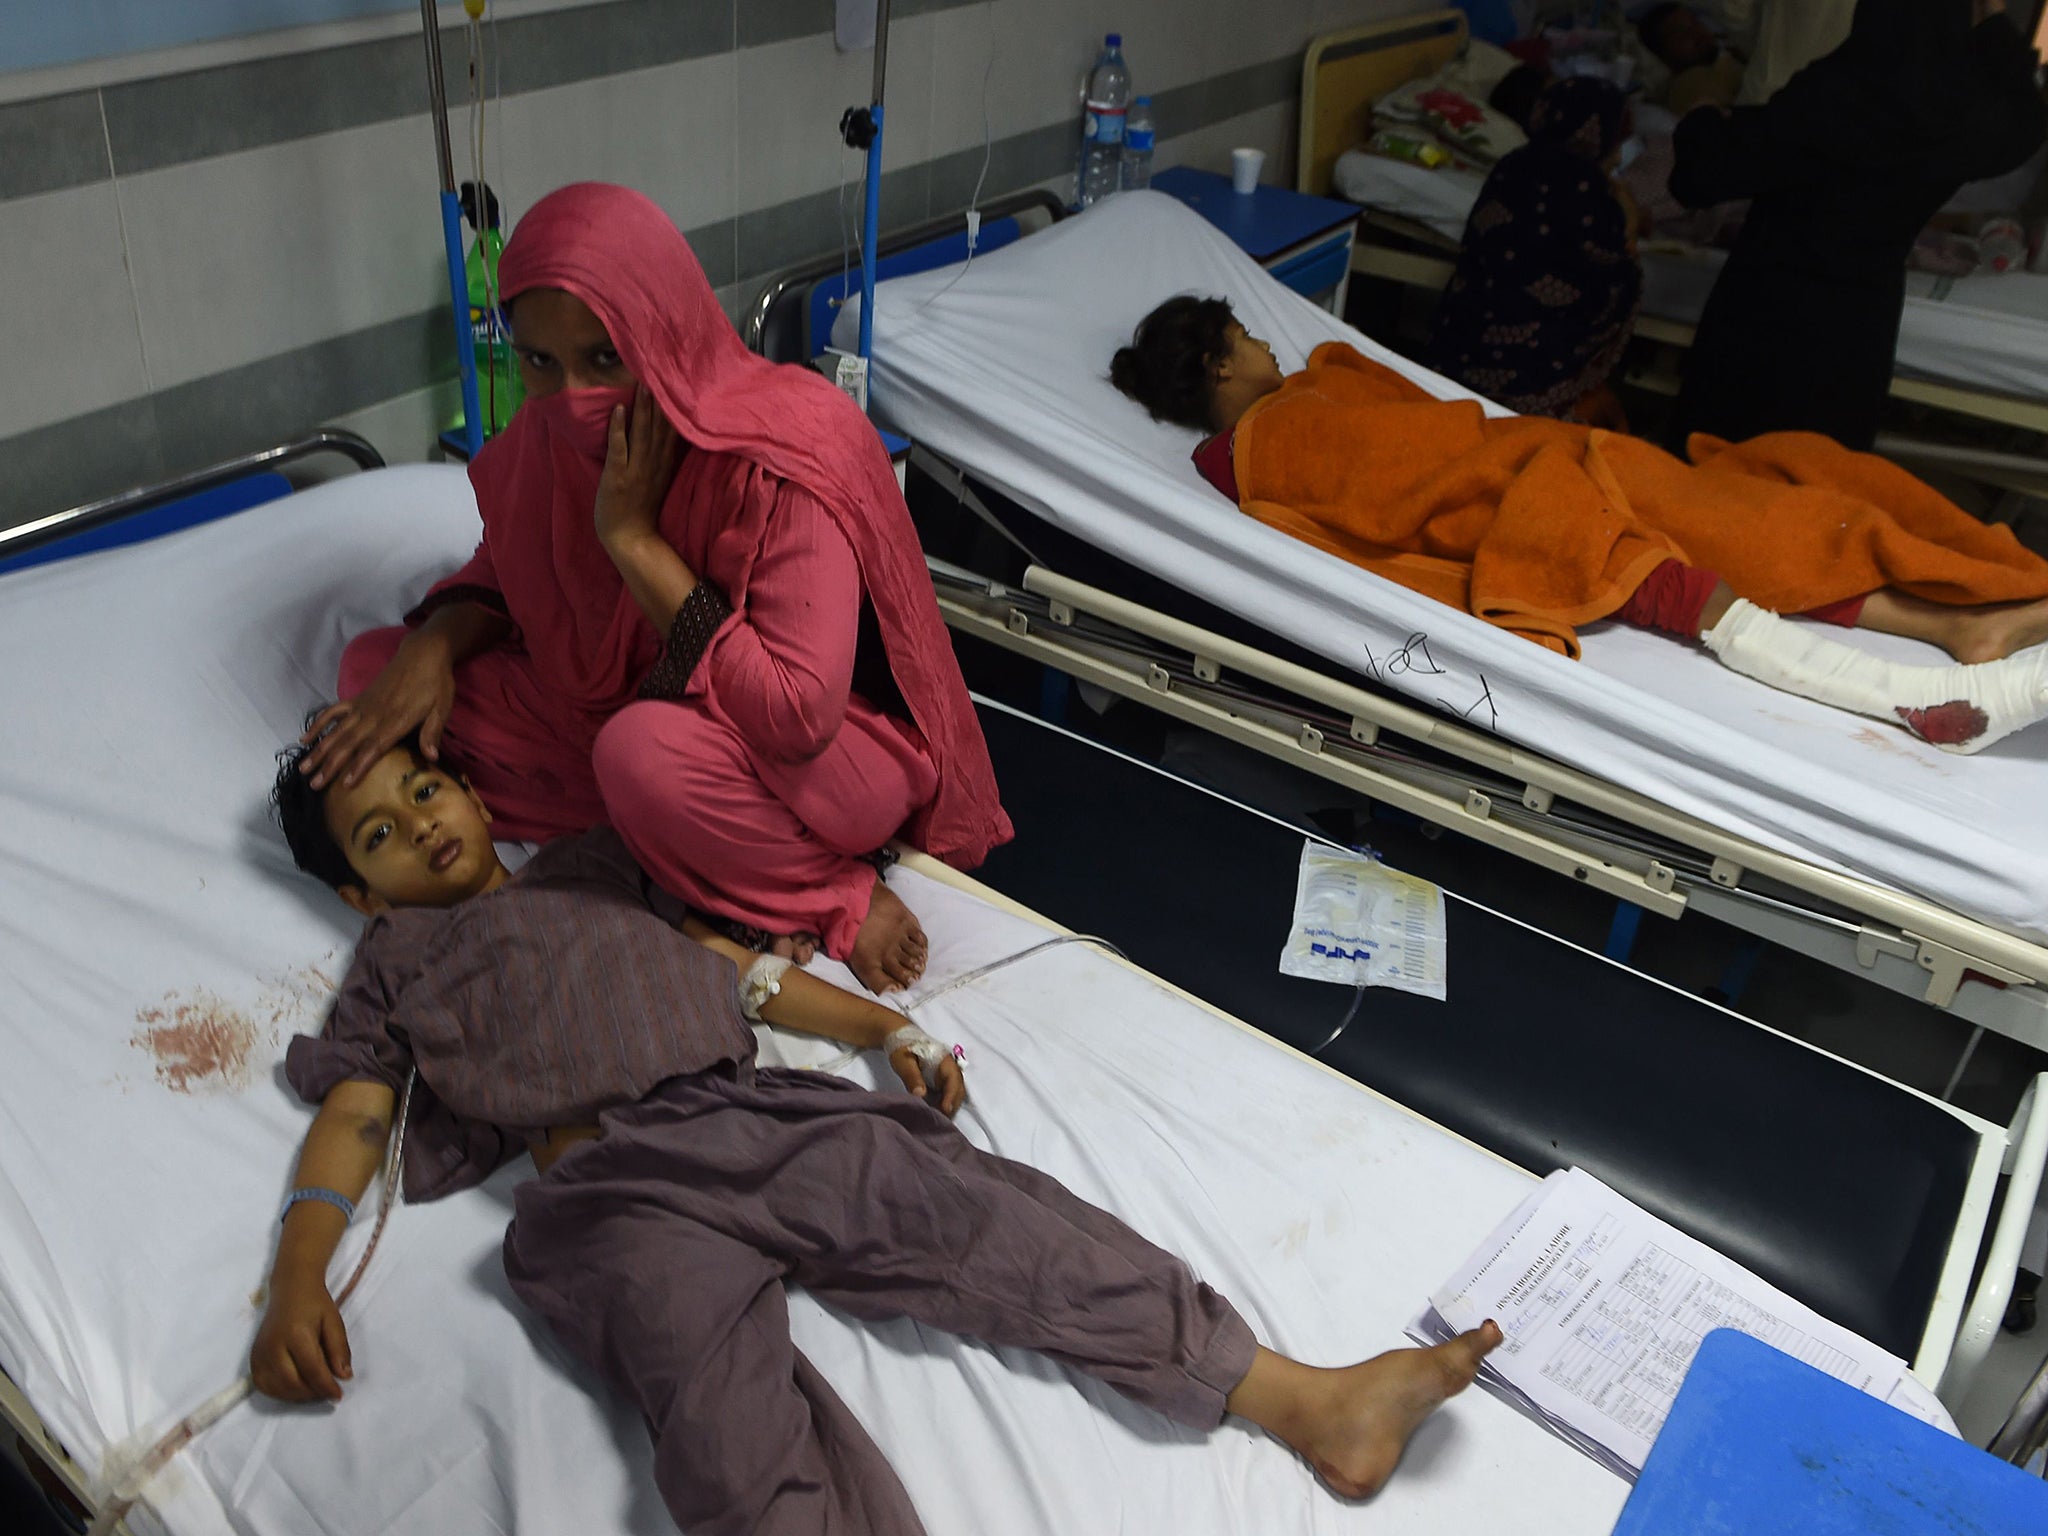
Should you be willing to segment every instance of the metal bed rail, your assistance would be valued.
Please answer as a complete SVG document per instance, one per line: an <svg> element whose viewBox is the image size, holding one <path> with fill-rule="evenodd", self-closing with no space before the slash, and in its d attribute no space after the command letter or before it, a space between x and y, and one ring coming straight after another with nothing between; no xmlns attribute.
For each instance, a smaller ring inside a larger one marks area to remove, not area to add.
<svg viewBox="0 0 2048 1536"><path fill-rule="evenodd" d="M951 626L1395 807L1667 917L1697 908L1772 941L1787 944L2037 1048L2048 1050L2048 948L1915 897L1769 849L1571 767L1448 719L1274 656L1033 564L1019 589L933 560L941 610Z"/></svg>
<svg viewBox="0 0 2048 1536"><path fill-rule="evenodd" d="M773 356L773 323L779 311L794 298L799 301L812 285L843 272L843 253L829 253L792 267L766 285L756 297L741 326L742 339L751 350ZM983 224L1035 211L1045 213L1054 222L1067 216L1068 209L1054 193L1040 189L1027 189L989 200L977 209ZM963 209L883 236L876 251L879 258L893 255L964 230L967 210Z"/></svg>
<svg viewBox="0 0 2048 1536"><path fill-rule="evenodd" d="M43 1499L54 1521L76 1532L84 1532L99 1507L87 1476L44 1422L20 1388L4 1371L0 1371L0 1432L4 1432L9 1442L0 1455L15 1462ZM131 1528L125 1518L115 1525L116 1536L130 1536Z"/></svg>
<svg viewBox="0 0 2048 1536"><path fill-rule="evenodd" d="M114 495L0 530L0 560L76 535L177 500L211 490L259 472L273 471L322 453L339 453L364 470L384 467L385 461L373 444L354 432L330 427L152 485L132 488Z"/></svg>

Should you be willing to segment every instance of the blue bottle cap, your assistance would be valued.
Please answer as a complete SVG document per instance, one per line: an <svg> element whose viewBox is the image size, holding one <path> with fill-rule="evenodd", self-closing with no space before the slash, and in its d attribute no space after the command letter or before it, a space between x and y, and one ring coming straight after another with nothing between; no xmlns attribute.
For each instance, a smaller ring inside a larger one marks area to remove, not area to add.
<svg viewBox="0 0 2048 1536"><path fill-rule="evenodd" d="M1149 96L1139 96L1133 99L1132 105L1139 105L1150 106L1151 102Z"/></svg>
<svg viewBox="0 0 2048 1536"><path fill-rule="evenodd" d="M1121 34L1112 32L1105 35L1105 47L1112 49L1119 49L1121 44Z"/></svg>

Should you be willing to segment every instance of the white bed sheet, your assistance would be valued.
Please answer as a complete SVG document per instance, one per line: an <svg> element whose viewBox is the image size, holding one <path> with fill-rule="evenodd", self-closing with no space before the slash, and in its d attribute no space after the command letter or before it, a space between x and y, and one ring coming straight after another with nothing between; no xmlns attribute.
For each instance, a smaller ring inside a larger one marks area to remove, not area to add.
<svg viewBox="0 0 2048 1536"><path fill-rule="evenodd" d="M2031 399L2048 399L2048 274L2016 272L1953 279L1910 273L1896 354L1897 366L1908 372ZM1422 223L1450 239L1459 241L1484 179L1469 172L1431 170L1353 149L1340 155L1333 168L1333 183L1342 197ZM1727 255L1721 250L1694 248L1677 251L1654 249L1643 252L1643 313L1690 324L1697 323Z"/></svg>
<svg viewBox="0 0 2048 1536"><path fill-rule="evenodd" d="M264 812L271 752L328 684L344 637L382 621L469 552L477 525L461 472L417 467L352 478L164 540L0 578L0 651L13 662L0 692L0 979L0 1364L89 1469L107 1447L181 1414L242 1370L293 1154L310 1118L277 1077L285 1040L317 1023L354 937L348 913L291 865ZM946 996L922 1017L971 1053L971 1137L1046 1168L1190 1258L1281 1347L1333 1362L1396 1346L1413 1307L1531 1187L1523 1174L1093 952L1068 946ZM184 1536L237 1532L667 1532L640 1423L531 1330L507 1294L496 1255L517 1164L481 1190L396 1214L349 1319L358 1376L338 1410L242 1407L185 1455L160 1485L162 1527ZM1293 1532L1607 1531L1626 1493L1619 1482L1486 1395L1471 1392L1424 1430L1394 1486L1369 1507L1340 1506L1283 1449L1238 1425L1202 1441L1031 1355L985 1349L908 1325L859 1326L797 1297L796 1336L893 1456L934 1533ZM902 869L892 876L933 933L932 985L1043 938L1042 931L962 891ZM248 1073L166 1083L138 1032L183 1020L246 1035Z"/></svg>
<svg viewBox="0 0 2048 1536"><path fill-rule="evenodd" d="M878 290L872 399L888 423L993 482L1060 528L1347 668L1379 671L1391 686L1729 831L1911 893L2038 942L2048 937L2048 729L2023 733L1972 759L1951 757L1882 725L1777 692L1728 672L1698 648L1613 624L1588 630L1580 664L1410 592L1245 517L1202 481L1189 460L1193 435L1153 421L1106 382L1108 360L1144 313L1177 292L1224 295L1290 371L1321 341L1342 338L1447 398L1471 394L1391 353L1270 278L1213 227L1163 193L1124 195L970 265L891 281ZM1854 641L1891 655L1943 660L1931 648L1855 632ZM1434 676L1389 661L1417 634L1427 635Z"/></svg>

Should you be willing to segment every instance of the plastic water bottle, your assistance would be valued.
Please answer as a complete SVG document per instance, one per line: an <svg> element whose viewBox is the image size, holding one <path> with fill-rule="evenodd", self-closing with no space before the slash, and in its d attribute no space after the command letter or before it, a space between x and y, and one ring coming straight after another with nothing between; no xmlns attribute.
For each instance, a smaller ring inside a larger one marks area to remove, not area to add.
<svg viewBox="0 0 2048 1536"><path fill-rule="evenodd" d="M1118 190L1123 135L1130 96L1130 74L1120 52L1121 34L1108 33L1103 50L1091 74L1086 97L1078 202L1085 209Z"/></svg>
<svg viewBox="0 0 2048 1536"><path fill-rule="evenodd" d="M1154 148L1155 124L1149 96L1138 96L1133 100L1126 119L1120 171L1120 190L1140 190L1149 186Z"/></svg>
<svg viewBox="0 0 2048 1536"><path fill-rule="evenodd" d="M498 293L497 268L504 244L496 195L485 187L480 206L475 182L463 182L460 192L464 216L478 236L469 250L465 266L469 317L484 437L489 438L504 429L523 399L523 389Z"/></svg>
<svg viewBox="0 0 2048 1536"><path fill-rule="evenodd" d="M2028 248L2025 231L2018 218L2003 216L1984 221L1978 232L1979 265L1995 274L2022 269L2026 265Z"/></svg>

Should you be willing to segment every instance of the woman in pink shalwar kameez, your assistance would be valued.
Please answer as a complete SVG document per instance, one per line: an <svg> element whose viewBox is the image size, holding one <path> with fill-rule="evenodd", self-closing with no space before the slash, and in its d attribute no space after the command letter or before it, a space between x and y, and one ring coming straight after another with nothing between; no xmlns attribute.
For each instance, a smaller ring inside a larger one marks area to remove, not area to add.
<svg viewBox="0 0 2048 1536"><path fill-rule="evenodd" d="M925 936L880 878L873 854L898 835L964 868L1010 835L986 752L889 465L873 430L846 398L810 370L770 365L740 344L681 235L653 203L625 189L588 183L551 193L520 222L500 265L528 400L470 470L485 530L474 558L431 590L402 626L359 635L342 656L338 703L313 721L313 780L353 779L410 730L466 771L506 837L543 840L609 821L661 885L702 911L785 939L801 954L817 943L877 992L909 984L924 966Z"/></svg>

